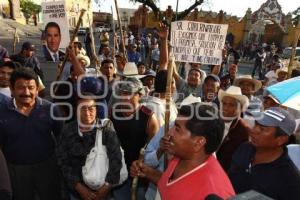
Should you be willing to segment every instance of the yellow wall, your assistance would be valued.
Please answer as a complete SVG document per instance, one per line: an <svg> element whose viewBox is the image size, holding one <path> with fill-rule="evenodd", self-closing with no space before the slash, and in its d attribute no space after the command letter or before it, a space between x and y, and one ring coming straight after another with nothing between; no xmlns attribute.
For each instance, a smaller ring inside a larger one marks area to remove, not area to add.
<svg viewBox="0 0 300 200"><path fill-rule="evenodd" d="M228 33L232 33L234 36L234 44L232 45L236 46L242 43L244 35L244 31L246 24L246 20L243 18L240 22L237 17L232 17L223 19L218 16L220 15L214 16L212 16L212 15L208 13L207 15L203 16L199 16L195 19L195 14L194 12L187 16L184 20L203 22L208 23L224 24L228 24ZM158 23L159 23L154 16L154 15L152 11L149 15L146 27L151 28L158 27Z"/></svg>
<svg viewBox="0 0 300 200"><path fill-rule="evenodd" d="M193 12L183 20L196 21L208 23L227 24L228 24L228 34L231 33L234 35L234 42L233 46L235 47L243 43L244 36L244 32L246 25L247 22L245 17L239 20L237 17L233 16L228 18L224 17L220 17L220 13L216 14L209 13L202 13L202 16L199 16L201 11L200 11L197 16L196 16L194 12ZM291 22L289 25L289 29L287 37L287 42L288 46L291 46L294 40L296 28L292 26ZM151 28L158 27L158 23L159 23L155 17L154 16L153 12L150 12L149 15L148 20L146 24L146 27ZM265 33L271 36L269 37L274 37L275 34L278 38L276 39L283 42L284 34L283 32L274 34L275 33L271 34L267 32ZM279 28L277 24L273 24L275 28ZM265 38L265 40L271 40L271 38Z"/></svg>
<svg viewBox="0 0 300 200"><path fill-rule="evenodd" d="M66 7L68 14L69 23L70 27L75 26L80 14L80 10L83 9L87 10L86 11L82 19L82 26L85 27L89 27L88 15L89 15L90 23L92 24L93 15L92 11L92 7L93 1L91 1L89 10L88 7L88 0L66 0ZM75 10L73 9L72 11L72 8L75 8Z"/></svg>

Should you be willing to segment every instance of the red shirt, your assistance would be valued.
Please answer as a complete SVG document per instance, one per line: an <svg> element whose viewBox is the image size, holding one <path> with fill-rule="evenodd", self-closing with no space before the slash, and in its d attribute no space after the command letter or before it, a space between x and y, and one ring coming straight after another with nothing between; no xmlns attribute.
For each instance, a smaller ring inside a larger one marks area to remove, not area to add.
<svg viewBox="0 0 300 200"><path fill-rule="evenodd" d="M203 200L207 195L212 194L218 195L220 197L225 199L235 195L232 185L227 176L218 162L215 157L209 156L206 162L202 164L178 178L169 182L169 178L173 173L180 159L176 158L172 159L167 169L163 174L158 183L158 186L162 200Z"/></svg>

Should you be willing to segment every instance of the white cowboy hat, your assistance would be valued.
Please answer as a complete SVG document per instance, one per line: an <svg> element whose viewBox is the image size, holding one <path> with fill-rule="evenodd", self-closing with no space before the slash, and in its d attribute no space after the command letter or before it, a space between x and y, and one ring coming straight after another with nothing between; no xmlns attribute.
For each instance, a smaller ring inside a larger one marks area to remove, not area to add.
<svg viewBox="0 0 300 200"><path fill-rule="evenodd" d="M134 77L139 79L145 77L145 75L139 75L138 72L136 64L133 62L127 62L125 65L124 69L122 73L116 73L119 75L125 77Z"/></svg>
<svg viewBox="0 0 300 200"><path fill-rule="evenodd" d="M218 93L218 98L221 103L222 101L222 99L226 96L228 96L234 98L240 102L242 106L242 111L244 111L248 108L249 104L249 100L247 96L243 95L242 96L241 88L236 86L231 86L225 91L221 89L220 89Z"/></svg>
<svg viewBox="0 0 300 200"><path fill-rule="evenodd" d="M184 99L183 100L180 105L180 107L188 105L195 103L201 103L201 99L200 97L196 97L191 94L189 96Z"/></svg>
<svg viewBox="0 0 300 200"><path fill-rule="evenodd" d="M241 76L235 79L234 84L236 86L240 86L240 82L244 81L248 81L252 83L253 83L254 87L254 92L257 92L262 86L262 85L261 81L254 79L253 79L251 75L245 75Z"/></svg>

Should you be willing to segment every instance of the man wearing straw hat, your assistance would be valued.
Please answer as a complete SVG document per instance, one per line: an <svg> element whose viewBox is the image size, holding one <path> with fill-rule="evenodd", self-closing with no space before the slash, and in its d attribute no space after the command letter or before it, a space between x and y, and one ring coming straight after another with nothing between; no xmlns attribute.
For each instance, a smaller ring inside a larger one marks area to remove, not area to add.
<svg viewBox="0 0 300 200"><path fill-rule="evenodd" d="M262 104L261 100L257 97L254 96L254 95L262 86L262 82L253 78L249 75L243 75L245 76L241 76L235 79L234 84L236 86L240 87L243 95L247 96L249 100L249 104L248 111L251 112L258 112L262 111Z"/></svg>
<svg viewBox="0 0 300 200"><path fill-rule="evenodd" d="M244 95L242 93L240 88L235 86L230 86L226 91L220 90L218 94L218 98L220 103L220 117L224 120L225 124L224 135L222 143L217 153L217 157L221 165L225 171L228 171L233 154L239 146L239 145L248 140L248 125L244 120L240 118L242 112L246 110L248 106L249 102L248 98Z"/></svg>

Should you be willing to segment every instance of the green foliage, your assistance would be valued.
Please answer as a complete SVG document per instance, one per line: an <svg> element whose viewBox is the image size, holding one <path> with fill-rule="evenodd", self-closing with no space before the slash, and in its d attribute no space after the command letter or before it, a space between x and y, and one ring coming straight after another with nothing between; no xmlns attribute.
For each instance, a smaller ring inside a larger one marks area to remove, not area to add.
<svg viewBox="0 0 300 200"><path fill-rule="evenodd" d="M20 0L20 5L22 13L23 12L26 19L30 18L32 15L37 14L40 12L41 12L41 6L36 4L30 0Z"/></svg>
<svg viewBox="0 0 300 200"><path fill-rule="evenodd" d="M299 7L294 11L292 12L293 18L292 20L294 25L297 25L298 21L299 19L300 21L300 7Z"/></svg>

